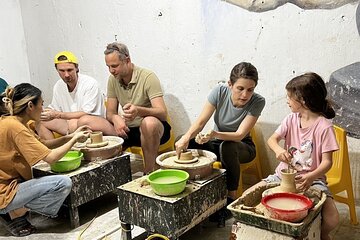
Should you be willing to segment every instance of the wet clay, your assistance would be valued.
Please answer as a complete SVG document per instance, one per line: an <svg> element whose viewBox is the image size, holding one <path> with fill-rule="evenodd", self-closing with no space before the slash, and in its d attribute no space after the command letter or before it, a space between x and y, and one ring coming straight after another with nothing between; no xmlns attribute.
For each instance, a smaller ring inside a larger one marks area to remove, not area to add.
<svg viewBox="0 0 360 240"><path fill-rule="evenodd" d="M208 158L208 157L203 156L195 157L191 160L183 160L177 159L177 156L172 156L163 160L162 163L167 166L176 168L177 167L184 167L184 163L186 163L186 167L192 168L191 167L203 166L211 164L212 161L213 163L213 160Z"/></svg>
<svg viewBox="0 0 360 240"><path fill-rule="evenodd" d="M175 158L174 161L174 162L182 164L194 163L198 161L198 157L194 156L193 157L193 153L189 151L190 152L184 152L180 154L180 158L179 159Z"/></svg>
<svg viewBox="0 0 360 240"><path fill-rule="evenodd" d="M298 193L300 192L296 189L295 178L297 171L291 168L287 168L289 169L283 169L281 170L281 174L282 180L281 178L280 186L277 186L273 188L270 188L264 191L262 196L265 196L270 194L282 192Z"/></svg>
<svg viewBox="0 0 360 240"><path fill-rule="evenodd" d="M107 141L102 141L104 142L94 143L88 143L87 142L86 147L91 148L96 148L103 147L109 144L109 142Z"/></svg>
<svg viewBox="0 0 360 240"><path fill-rule="evenodd" d="M103 138L105 143L107 143L103 146L99 146L93 147L92 146L89 138L85 143L77 143L72 147L74 148L71 149L80 151L84 153L84 159L90 161L105 159L111 158L121 153L122 145L122 144L124 140L122 138L113 136L104 136Z"/></svg>
<svg viewBox="0 0 360 240"><path fill-rule="evenodd" d="M190 152L182 152L180 155L179 161L180 160L192 160L194 158L192 154L192 152L188 151Z"/></svg>
<svg viewBox="0 0 360 240"><path fill-rule="evenodd" d="M183 170L188 172L190 176L189 179L201 179L211 174L213 170L212 166L214 161L216 161L216 155L213 153L205 150L197 149L188 149L187 153L191 151L193 159L191 160L180 160L179 164L176 151L167 152L159 155L156 159L156 163L162 168L169 169L167 168L174 169L178 169ZM180 162L182 161L189 161L187 162Z"/></svg>
<svg viewBox="0 0 360 240"><path fill-rule="evenodd" d="M289 192L296 193L297 191L295 181L295 176L297 172L296 170L289 168L287 169L282 169L281 172L282 178L279 189L284 192Z"/></svg>
<svg viewBox="0 0 360 240"><path fill-rule="evenodd" d="M90 137L91 143L99 143L103 142L103 133L99 131L95 131L97 132L92 132L90 133Z"/></svg>
<svg viewBox="0 0 360 240"><path fill-rule="evenodd" d="M92 148L96 148L103 147L107 145L108 145L108 141L103 141L103 133L100 131L96 131L98 132L94 132L90 133L90 143L86 143L86 147Z"/></svg>

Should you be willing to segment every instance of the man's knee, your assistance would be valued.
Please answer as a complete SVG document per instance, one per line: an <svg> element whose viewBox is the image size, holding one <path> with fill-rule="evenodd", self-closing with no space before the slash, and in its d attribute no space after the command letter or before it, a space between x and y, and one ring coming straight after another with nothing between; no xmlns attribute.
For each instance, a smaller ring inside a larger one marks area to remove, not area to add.
<svg viewBox="0 0 360 240"><path fill-rule="evenodd" d="M155 132L159 133L159 137L161 137L164 131L164 128L160 120L155 117L145 117L142 121L141 125L140 126L140 131L142 135L147 135L157 133Z"/></svg>
<svg viewBox="0 0 360 240"><path fill-rule="evenodd" d="M88 125L89 122L91 122L90 116L89 115L85 115L83 116L82 116L78 119L77 124L78 126L87 125Z"/></svg>

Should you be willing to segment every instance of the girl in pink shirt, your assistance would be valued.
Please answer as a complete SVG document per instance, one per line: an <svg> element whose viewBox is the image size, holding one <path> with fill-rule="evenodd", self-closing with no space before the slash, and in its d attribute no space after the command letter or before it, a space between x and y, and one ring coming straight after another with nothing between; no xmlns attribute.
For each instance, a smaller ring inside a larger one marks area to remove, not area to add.
<svg viewBox="0 0 360 240"><path fill-rule="evenodd" d="M296 182L298 191L305 191L311 186L318 188L326 193L327 197L322 209L321 240L331 239L329 234L337 225L339 221L339 215L331 194L327 186L325 173L332 167L332 153L338 149L338 147L332 124L329 119L335 117L334 109L331 107L327 98L327 92L325 84L322 78L315 73L307 73L294 78L286 84L287 96L287 103L292 112L283 121L273 134L268 140L268 145L274 152L280 163L276 169L275 174L268 177L248 190L245 194L253 189L271 182L281 182L281 177L280 172L290 164L297 170ZM279 143L282 140L286 141L282 147Z"/></svg>

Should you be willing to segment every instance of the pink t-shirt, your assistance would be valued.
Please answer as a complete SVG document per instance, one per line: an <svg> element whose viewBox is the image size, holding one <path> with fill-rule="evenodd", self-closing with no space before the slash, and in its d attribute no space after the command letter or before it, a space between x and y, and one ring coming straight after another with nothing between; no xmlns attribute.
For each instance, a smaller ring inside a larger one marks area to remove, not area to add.
<svg viewBox="0 0 360 240"><path fill-rule="evenodd" d="M279 127L275 131L281 138L285 140L284 147L286 149L290 149L290 151L293 155L292 165L297 167L300 174L313 171L319 166L322 160L322 153L330 152L338 150L338 146L331 121L321 116L316 121L313 125L307 128L300 128L300 120L299 113L291 113L284 119ZM281 161L275 171L277 176L281 177L281 170L289 166L285 163ZM326 182L326 178L324 174L319 180Z"/></svg>

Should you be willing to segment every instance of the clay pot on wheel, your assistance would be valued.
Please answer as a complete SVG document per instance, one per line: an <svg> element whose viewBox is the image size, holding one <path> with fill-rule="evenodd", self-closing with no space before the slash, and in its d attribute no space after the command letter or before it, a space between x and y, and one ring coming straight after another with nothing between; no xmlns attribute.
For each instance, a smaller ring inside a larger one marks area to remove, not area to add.
<svg viewBox="0 0 360 240"><path fill-rule="evenodd" d="M92 148L96 148L103 147L107 145L108 145L108 141L103 141L103 133L99 131L95 132L90 133L90 138L91 142L86 145L87 147Z"/></svg>
<svg viewBox="0 0 360 240"><path fill-rule="evenodd" d="M103 140L105 140L107 144L105 146L99 147L89 147L90 142L86 143L78 143L74 145L72 149L75 150L83 152L84 156L84 160L89 161L94 161L113 158L114 157L120 155L122 150L122 145L124 141L121 137L111 136L103 136Z"/></svg>
<svg viewBox="0 0 360 240"><path fill-rule="evenodd" d="M295 182L295 178L297 171L293 169L289 168L290 169L282 169L281 172L282 179L279 188L280 191L281 189L281 192L287 192L296 193L297 191Z"/></svg>
<svg viewBox="0 0 360 240"><path fill-rule="evenodd" d="M188 152L183 152L180 154L180 158L178 159L183 160L192 160L194 158L192 152L190 151L186 151Z"/></svg>

